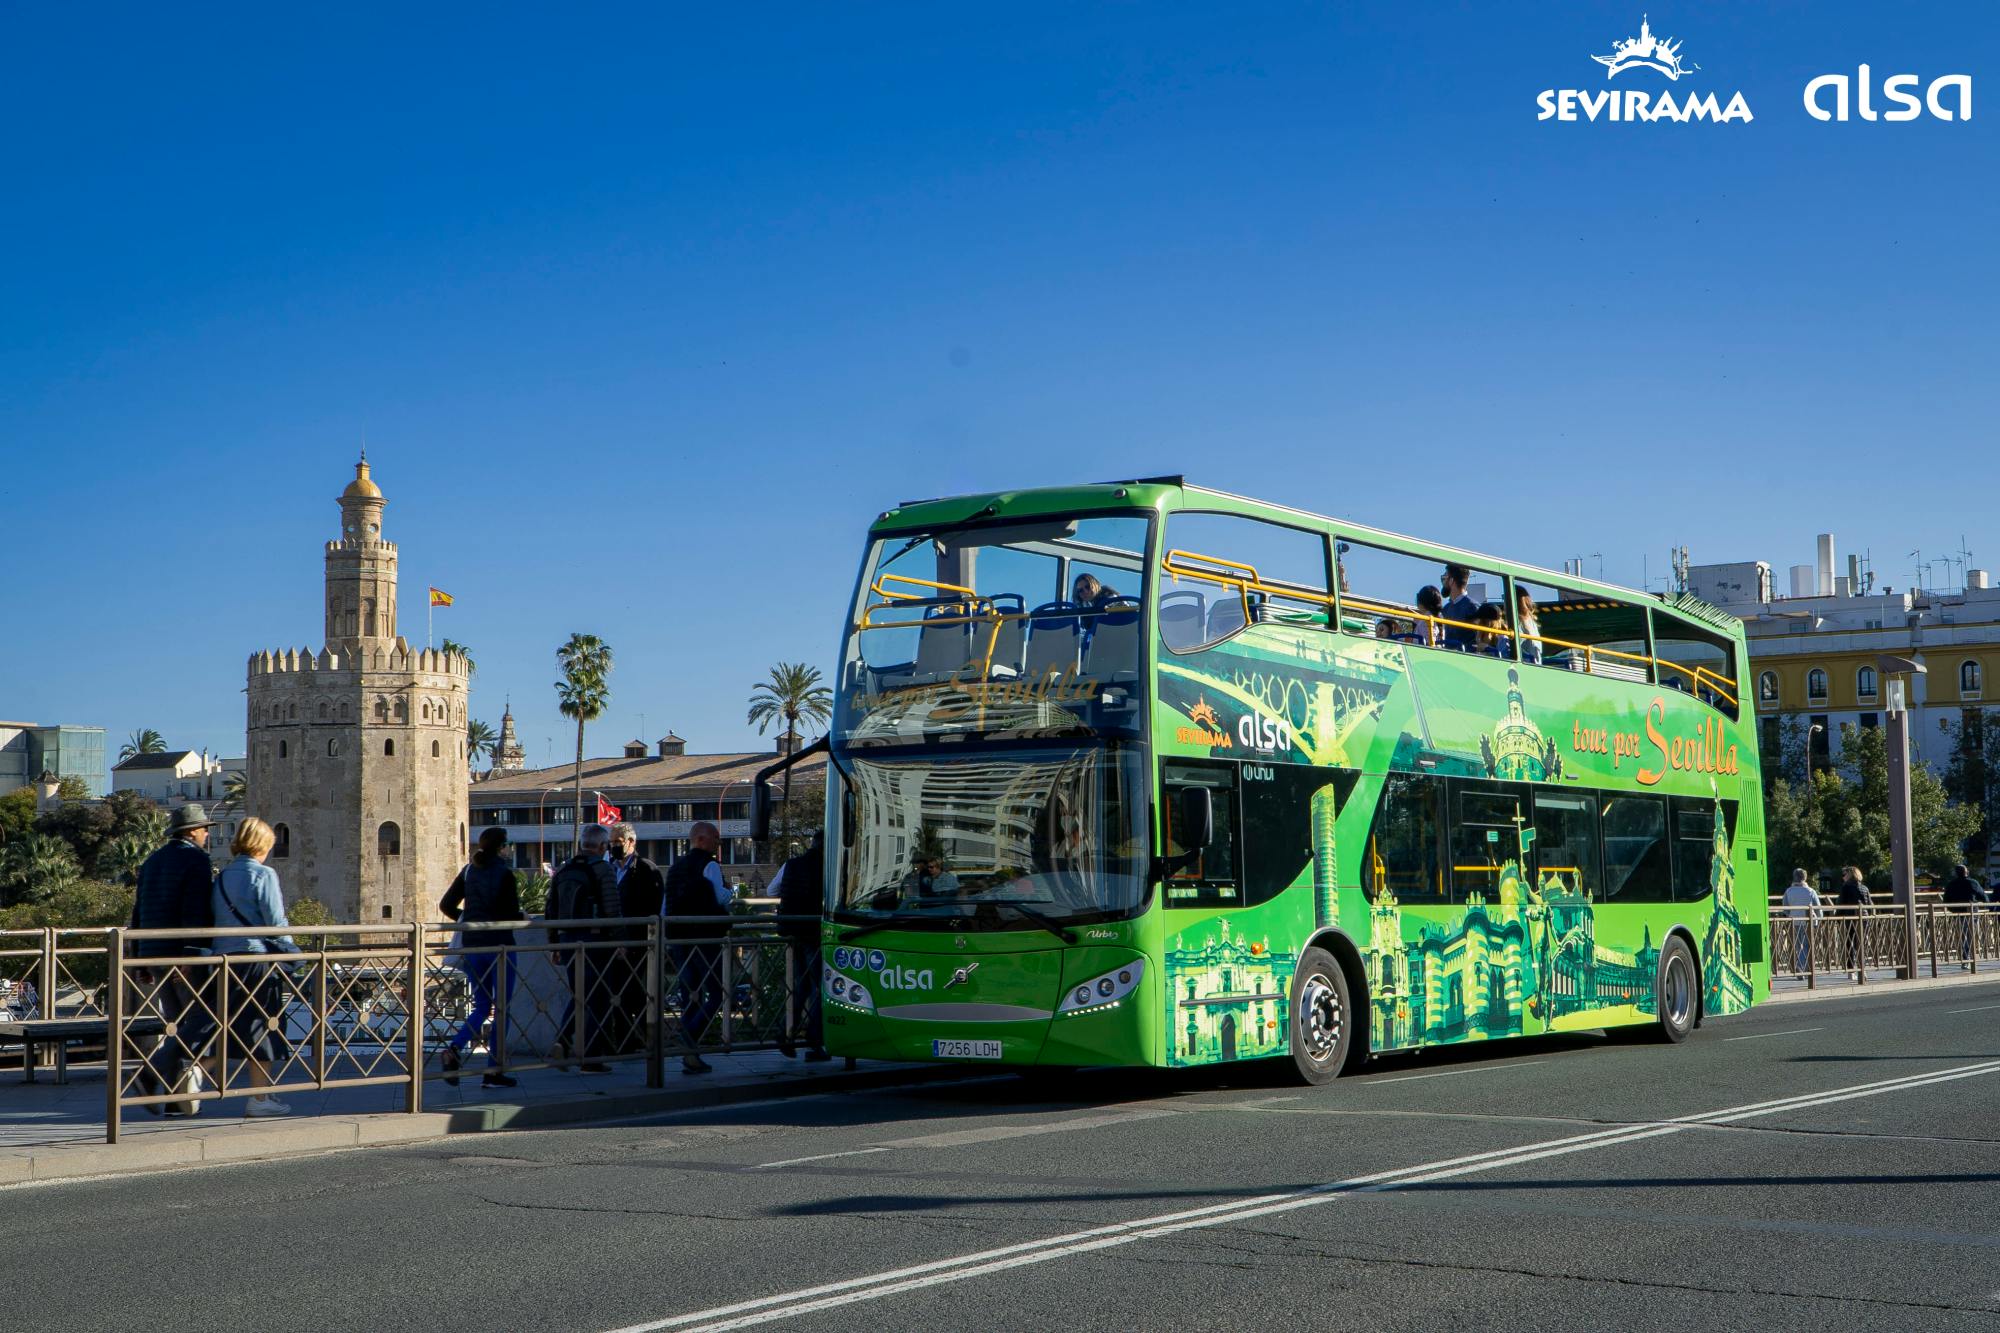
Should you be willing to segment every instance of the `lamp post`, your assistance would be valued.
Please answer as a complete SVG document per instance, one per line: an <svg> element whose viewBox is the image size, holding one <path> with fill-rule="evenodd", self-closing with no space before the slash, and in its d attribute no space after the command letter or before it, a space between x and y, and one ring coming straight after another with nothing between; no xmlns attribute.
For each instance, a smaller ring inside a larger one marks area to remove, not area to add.
<svg viewBox="0 0 2000 1333"><path fill-rule="evenodd" d="M1885 654L1878 656L1878 669L1887 679L1886 750L1893 894L1904 910L1905 944L1902 977L1907 980L1917 975L1917 955L1909 759L1909 724L1904 675L1923 675L1928 670L1920 660Z"/></svg>
<svg viewBox="0 0 2000 1333"><path fill-rule="evenodd" d="M547 795L556 790L560 790L560 786L543 788L538 799L537 814L538 847L539 859L542 863L547 863L547 844L544 820L544 808Z"/></svg>

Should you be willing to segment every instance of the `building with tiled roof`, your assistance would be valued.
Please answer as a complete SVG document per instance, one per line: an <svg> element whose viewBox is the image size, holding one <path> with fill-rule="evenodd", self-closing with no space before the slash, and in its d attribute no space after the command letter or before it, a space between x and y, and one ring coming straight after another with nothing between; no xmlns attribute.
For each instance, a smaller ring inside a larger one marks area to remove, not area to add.
<svg viewBox="0 0 2000 1333"><path fill-rule="evenodd" d="M777 867L757 860L750 836L750 794L756 774L782 757L782 750L713 754L687 754L682 739L670 733L649 753L639 741L628 743L619 757L585 759L582 784L585 822L593 820L599 796L635 827L640 853L665 866L684 850L691 826L699 820L716 823L724 839L721 859L728 877L761 889ZM494 773L472 786L469 799L472 831L498 825L507 831L517 865L555 864L568 854L574 831L575 767L573 762L538 769ZM825 757L817 754L801 761L791 773L793 801L816 808L825 784Z"/></svg>

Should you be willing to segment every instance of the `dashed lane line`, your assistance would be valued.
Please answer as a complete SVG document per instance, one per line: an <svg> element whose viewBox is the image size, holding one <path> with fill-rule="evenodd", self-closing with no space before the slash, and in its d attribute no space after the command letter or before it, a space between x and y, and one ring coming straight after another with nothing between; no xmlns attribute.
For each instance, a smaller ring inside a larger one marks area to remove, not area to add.
<svg viewBox="0 0 2000 1333"><path fill-rule="evenodd" d="M1725 1041L1734 1042L1763 1039L1793 1035L1799 1035L1816 1032L1823 1031L1822 1027L1788 1030L1776 1032L1749 1034L1741 1036L1724 1038Z"/></svg>
<svg viewBox="0 0 2000 1333"><path fill-rule="evenodd" d="M1548 1063L1545 1059L1503 1064L1488 1065L1472 1068L1381 1078L1367 1078L1361 1081L1363 1086L1379 1086L1407 1081L1414 1081L1472 1074L1486 1073L1525 1068Z"/></svg>

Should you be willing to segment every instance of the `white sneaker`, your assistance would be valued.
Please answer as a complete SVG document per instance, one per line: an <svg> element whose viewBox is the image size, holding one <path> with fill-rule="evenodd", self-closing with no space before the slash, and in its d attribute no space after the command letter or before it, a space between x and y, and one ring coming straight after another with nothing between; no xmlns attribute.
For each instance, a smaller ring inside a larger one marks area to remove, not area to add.
<svg viewBox="0 0 2000 1333"><path fill-rule="evenodd" d="M249 1099L246 1104L244 1114L246 1118L254 1118L284 1116L290 1114L294 1108L273 1096L262 1096Z"/></svg>

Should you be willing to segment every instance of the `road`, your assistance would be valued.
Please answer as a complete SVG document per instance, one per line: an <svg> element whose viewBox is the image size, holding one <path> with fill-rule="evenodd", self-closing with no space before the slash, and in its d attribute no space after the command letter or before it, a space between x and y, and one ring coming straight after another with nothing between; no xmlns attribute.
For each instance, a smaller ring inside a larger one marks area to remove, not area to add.
<svg viewBox="0 0 2000 1333"><path fill-rule="evenodd" d="M1037 1082L1007 1077L724 1108L611 1127L541 1131L0 1193L8 1326L19 1328L490 1330L765 1327L788 1329L1683 1328L2000 1329L2000 983L1776 1005L1708 1025L1678 1049L1581 1036L1393 1059L1322 1090L1291 1087L1261 1068L1199 1078L1108 1071Z"/></svg>

